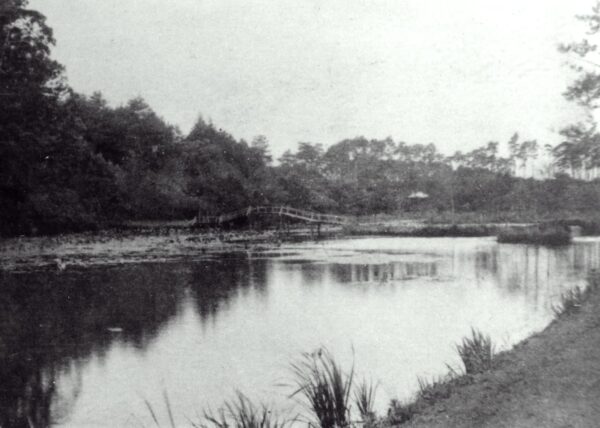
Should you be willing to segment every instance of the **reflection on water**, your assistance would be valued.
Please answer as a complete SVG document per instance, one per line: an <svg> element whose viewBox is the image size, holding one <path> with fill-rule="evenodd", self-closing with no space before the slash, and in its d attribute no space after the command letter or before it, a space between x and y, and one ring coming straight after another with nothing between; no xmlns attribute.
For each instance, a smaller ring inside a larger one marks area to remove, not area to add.
<svg viewBox="0 0 600 428"><path fill-rule="evenodd" d="M331 274L337 281L342 283L349 282L379 282L383 283L388 281L413 279L419 277L437 277L437 263L431 262L400 262L394 263L390 262L385 264L364 264L354 265L332 264L330 268Z"/></svg>
<svg viewBox="0 0 600 428"><path fill-rule="evenodd" d="M443 373L445 363L456 363L453 345L474 326L490 333L500 346L508 346L546 325L552 317L551 306L565 289L582 283L588 270L599 266L600 240L582 240L563 250L515 245L499 245L489 239L416 239L380 238L293 245L276 253L246 254L197 263L167 263L66 270L62 272L3 273L0 281L0 426L12 427L75 426L127 426L152 425L142 400L147 399L161 412L163 390L168 392L181 424L208 405L215 407L237 388L251 396L273 402L284 410L288 390L278 385L289 381L289 362L300 353L324 345L348 365L354 357L359 372L381 382L379 409L392 397L405 398L414 391L417 376Z"/></svg>

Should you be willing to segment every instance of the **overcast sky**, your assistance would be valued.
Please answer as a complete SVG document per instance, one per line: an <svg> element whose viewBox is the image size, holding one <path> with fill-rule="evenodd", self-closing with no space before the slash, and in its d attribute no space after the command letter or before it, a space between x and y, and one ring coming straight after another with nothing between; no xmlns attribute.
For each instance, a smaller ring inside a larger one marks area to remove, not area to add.
<svg viewBox="0 0 600 428"><path fill-rule="evenodd" d="M46 15L58 41L52 55L66 66L69 82L76 90L88 94L99 89L113 106L140 95L166 120L187 132L200 113L238 138L250 140L257 134L266 134L276 157L302 140L329 145L345 138L363 135L369 138L391 137L411 143L435 143L445 152L471 149L492 140L506 142L515 130L527 138L537 138L541 144L558 142L557 129L580 116L578 110L560 96L572 76L556 46L577 36L574 14L589 11L592 0L388 0L50 0L31 0L29 5Z"/></svg>

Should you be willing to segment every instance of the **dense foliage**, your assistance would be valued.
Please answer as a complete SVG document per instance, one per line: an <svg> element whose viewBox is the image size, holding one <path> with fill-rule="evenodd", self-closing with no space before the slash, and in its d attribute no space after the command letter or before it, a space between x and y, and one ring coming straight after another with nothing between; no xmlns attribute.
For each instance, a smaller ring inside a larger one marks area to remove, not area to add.
<svg viewBox="0 0 600 428"><path fill-rule="evenodd" d="M255 204L285 204L322 211L361 215L416 210L484 212L511 212L592 211L600 208L600 183L571 179L591 177L589 171L596 170L600 143L595 130L574 126L562 131L566 142L549 150L557 177L541 180L518 178L536 174L535 160L539 149L536 141L521 141L516 133L507 144L507 157L500 156L499 143L491 142L470 152L444 156L433 145L409 144L392 140L371 140L361 137L341 141L325 150L321 145L301 141L295 153L288 151L273 166L266 137L258 135L252 142L238 141L226 132L200 118L187 136L167 123L140 97L116 108L110 107L99 92L87 97L76 93L66 84L62 66L49 56L54 37L42 14L27 8L26 0L5 0L0 6L0 220L0 235L61 232L95 228L128 219L186 219L200 213L211 214ZM592 101L595 95L583 96L592 79L589 75L573 85L567 96ZM419 191L430 197L417 202L409 196Z"/></svg>

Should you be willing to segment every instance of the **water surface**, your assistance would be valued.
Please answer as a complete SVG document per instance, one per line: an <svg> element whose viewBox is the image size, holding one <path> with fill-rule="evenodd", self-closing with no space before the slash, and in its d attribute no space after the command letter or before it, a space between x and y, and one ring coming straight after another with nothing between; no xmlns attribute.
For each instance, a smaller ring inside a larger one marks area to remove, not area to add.
<svg viewBox="0 0 600 428"><path fill-rule="evenodd" d="M580 239L567 248L551 249L521 245L497 244L493 238L368 238L287 245L270 251L224 254L202 262L150 263L82 268L70 267L61 272L46 270L1 274L0 303L0 426L50 425L80 427L153 425L143 400L150 402L166 426L163 393L167 393L178 423L184 426L209 406L214 409L238 390L257 401L268 401L281 411L297 412L299 407L286 397L293 391L290 365L300 354L324 346L348 368L354 362L357 374L379 382L378 409L383 412L391 398L405 399L415 392L417 376L430 377L446 373L446 363L459 367L454 345L474 327L490 334L499 347L506 348L547 325L552 318L552 306L567 288L584 284L588 269L599 267L600 239Z"/></svg>

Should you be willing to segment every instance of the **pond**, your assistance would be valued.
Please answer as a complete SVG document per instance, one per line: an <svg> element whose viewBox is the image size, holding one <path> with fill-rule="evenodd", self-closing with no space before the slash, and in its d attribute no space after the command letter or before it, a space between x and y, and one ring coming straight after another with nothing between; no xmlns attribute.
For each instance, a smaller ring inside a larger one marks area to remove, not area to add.
<svg viewBox="0 0 600 428"><path fill-rule="evenodd" d="M289 394L295 390L290 365L304 352L311 352L323 346L348 370L353 364L358 377L378 381L377 410L384 413L390 398L407 399L417 390L417 376L428 378L445 374L448 365L461 368L454 346L474 327L490 335L499 349L505 349L547 325L553 317L552 307L567 288L585 284L586 273L600 264L600 239L579 238L569 247L553 249L521 245L497 244L493 238L366 238L290 244L266 251L213 255L203 260L68 268L61 272L45 269L0 275L0 426L65 426L74 427L127 426L154 426L147 405L151 405L161 423L167 426L166 395L178 425L189 426L189 420L197 421L204 409L216 409L239 390L253 400L272 404L280 413L307 413Z"/></svg>

